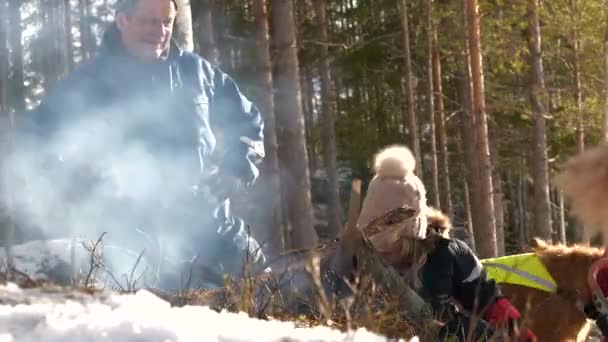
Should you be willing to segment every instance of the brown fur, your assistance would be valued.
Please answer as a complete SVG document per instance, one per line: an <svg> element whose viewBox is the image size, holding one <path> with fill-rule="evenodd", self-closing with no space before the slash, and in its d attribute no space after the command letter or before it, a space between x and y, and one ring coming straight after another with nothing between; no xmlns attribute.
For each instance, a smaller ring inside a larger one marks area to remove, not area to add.
<svg viewBox="0 0 608 342"><path fill-rule="evenodd" d="M556 185L561 189L571 205L571 213L575 216L584 224L583 241L588 242L595 232L602 231L606 236L608 231L608 144L602 144L577 155L569 159L563 167L561 172L556 178Z"/></svg>
<svg viewBox="0 0 608 342"><path fill-rule="evenodd" d="M580 331L586 328L587 323L584 315L576 306L576 298L587 302L590 296L586 282L587 272L592 263L599 259L603 255L603 250L582 245L566 246L561 244L555 245L549 245L543 241L536 239L532 250L539 256L558 285L559 293L550 293L527 287L509 284L501 284L501 290L520 311L527 324L537 335L541 341L576 341Z"/></svg>
<svg viewBox="0 0 608 342"><path fill-rule="evenodd" d="M450 238L451 224L449 217L440 210L433 207L428 207L426 212L427 222L427 229L429 232L433 232L446 238Z"/></svg>

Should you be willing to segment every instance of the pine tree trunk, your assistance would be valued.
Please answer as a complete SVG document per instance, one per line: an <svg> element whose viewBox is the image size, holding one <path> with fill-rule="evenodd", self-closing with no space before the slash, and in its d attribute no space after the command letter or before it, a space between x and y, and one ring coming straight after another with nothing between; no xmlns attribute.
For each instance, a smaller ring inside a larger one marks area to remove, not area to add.
<svg viewBox="0 0 608 342"><path fill-rule="evenodd" d="M494 166L492 174L493 194L494 209L496 224L496 230L497 252L499 256L505 255L505 242L504 219L504 211L503 202L504 196L502 180L499 167L497 168L499 157L498 139L490 140L491 154L491 159ZM498 132L496 128L494 125L492 130L495 137Z"/></svg>
<svg viewBox="0 0 608 342"><path fill-rule="evenodd" d="M527 228L527 216L526 212L527 204L527 196L525 178L525 163L522 157L520 161L519 169L518 196L518 209L519 225L518 229L519 233L519 238L518 245L523 246L527 243L529 236Z"/></svg>
<svg viewBox="0 0 608 342"><path fill-rule="evenodd" d="M9 79L9 66L10 52L8 48L8 43L9 13L7 4L5 0L0 0L0 119L2 123L1 135L2 141L2 151L11 149L11 141L10 136L14 120L14 113L10 111L9 94L10 96L9 88L10 84ZM8 222L0 230L0 237L4 242L6 256L0 256L0 258L5 257L7 266L14 266L12 249L15 233L15 226L11 218L12 206L12 195L10 185L5 182L4 172L4 168L1 170L3 174L0 190L3 198L0 213L2 222ZM7 275L11 280L12 272L11 267L8 267Z"/></svg>
<svg viewBox="0 0 608 342"><path fill-rule="evenodd" d="M9 110L9 70L10 52L8 48L8 8L6 0L0 0L0 113L7 113Z"/></svg>
<svg viewBox="0 0 608 342"><path fill-rule="evenodd" d="M14 110L21 113L25 108L26 104L25 99L24 74L23 49L22 44L22 36L21 1L13 0L9 0L9 24L10 44L12 51L12 63L13 76L11 80L11 92L10 97Z"/></svg>
<svg viewBox="0 0 608 342"><path fill-rule="evenodd" d="M580 44L577 31L573 29L572 36L574 49L573 56L574 74L575 90L576 112L576 135L577 151L580 153L584 151L584 127L583 110L582 89L581 82L580 59Z"/></svg>
<svg viewBox="0 0 608 342"><path fill-rule="evenodd" d="M39 0L40 8L40 14L43 28L40 32L46 36L41 43L45 52L42 57L43 63L42 62L43 68L42 73L44 81L44 87L47 89L51 88L53 83L58 79L57 73L59 68L55 57L57 53L56 38L57 19L55 16L55 7L53 1L49 1Z"/></svg>
<svg viewBox="0 0 608 342"><path fill-rule="evenodd" d="M430 136L429 136L431 151L431 165L430 169L431 173L431 182L432 186L430 196L432 205L437 208L441 208L441 205L439 193L439 185L438 166L436 140L435 113L433 75L433 62L432 58L433 54L433 44L432 46L433 37L432 0L426 0L426 12L427 20L426 24L427 36L427 100L429 119Z"/></svg>
<svg viewBox="0 0 608 342"><path fill-rule="evenodd" d="M552 235L552 222L549 191L548 161L547 150L545 107L543 103L543 99L545 92L544 75L543 70L541 46L541 34L539 20L539 7L538 0L529 0L528 7L529 33L528 42L530 54L531 72L530 97L532 108L534 115L534 158L533 162L534 168L534 189L535 217L534 226L536 230L535 234L541 238L551 242Z"/></svg>
<svg viewBox="0 0 608 342"><path fill-rule="evenodd" d="M66 75L74 69L74 50L73 45L72 22L72 16L70 0L64 0L64 19L66 43L65 51L66 65Z"/></svg>
<svg viewBox="0 0 608 342"><path fill-rule="evenodd" d="M577 29L573 28L571 32L573 51L572 59L573 67L575 91L574 91L576 110L575 118L576 122L575 127L577 152L582 153L585 148L584 135L585 133L583 113L583 98L581 80L580 53L580 42ZM581 223L577 222L574 228L575 232L579 235L581 242L589 244L591 239L591 232ZM573 25L578 8L578 0L572 0L569 2Z"/></svg>
<svg viewBox="0 0 608 342"><path fill-rule="evenodd" d="M271 0L272 8L273 44L276 48L275 68L275 110L277 122L280 166L284 172L281 178L281 184L287 200L289 224L292 228L293 235L291 239L294 248L308 248L317 244L317 235L313 226L313 218L310 189L310 183L305 136L304 118L302 113L298 62L293 3L291 0Z"/></svg>
<svg viewBox="0 0 608 342"><path fill-rule="evenodd" d="M465 34L463 41L463 48L460 53L459 64L458 90L462 105L462 113L459 122L460 135L462 140L463 154L466 167L466 176L468 187L468 191L471 207L472 240L474 240L476 248L482 239L481 230L481 219L479 210L480 204L479 175L479 168L475 153L476 140L475 131L471 128L475 127L475 119L472 101L473 94L470 69L468 39ZM463 16L464 22L466 28L466 16Z"/></svg>
<svg viewBox="0 0 608 342"><path fill-rule="evenodd" d="M81 53L82 60L85 61L89 59L92 51L92 46L89 45L90 40L89 36L90 34L88 18L88 12L89 0L78 0L79 24L80 37Z"/></svg>
<svg viewBox="0 0 608 342"><path fill-rule="evenodd" d="M329 183L327 191L329 196L328 211L328 228L327 237L331 239L335 238L341 230L342 222L342 210L340 200L337 166L337 156L335 130L335 94L332 85L330 58L328 47L325 43L329 42L328 31L328 25L327 10L328 2L325 0L315 0L315 7L319 28L321 45L320 46L320 66L322 106L322 138L324 167L327 173Z"/></svg>
<svg viewBox="0 0 608 342"><path fill-rule="evenodd" d="M408 123L410 142L410 147L411 147L416 159L416 166L415 173L421 176L423 174L422 170L423 168L421 156L420 142L418 128L418 115L415 109L413 80L412 61L410 43L409 23L408 14L408 7L407 0L400 0L401 19L403 43L402 42L404 53L404 67L405 73L402 86L407 103L407 119L404 119L404 126Z"/></svg>
<svg viewBox="0 0 608 342"><path fill-rule="evenodd" d="M509 219L505 227L505 251L510 254L514 251L508 243L511 243L517 246L522 246L517 243L518 238L517 231L519 226L518 197L518 183L515 177L513 168L508 168L505 170L506 174L507 196L508 196L507 205L507 213L505 217Z"/></svg>
<svg viewBox="0 0 608 342"><path fill-rule="evenodd" d="M173 37L177 42L181 48L187 51L192 52L194 48L193 38L192 17L191 6L189 0L176 0L178 9L177 16L174 23Z"/></svg>
<svg viewBox="0 0 608 342"><path fill-rule="evenodd" d="M311 173L313 174L317 171L318 167L316 141L314 131L314 125L315 125L313 113L317 109L315 105L313 83L313 76L309 69L305 69L301 71L301 77L300 81L302 92L302 105L305 121L305 131L308 155L309 159L309 168Z"/></svg>
<svg viewBox="0 0 608 342"><path fill-rule="evenodd" d="M252 9L254 18L256 42L255 57L257 66L256 71L256 82L260 90L256 96L258 105L260 109L265 123L264 130L266 156L261 166L261 175L254 192L259 196L259 203L265 203L267 209L263 211L260 222L264 231L260 240L268 244L268 249L273 253L281 253L284 249L284 233L282 223L280 174L278 158L278 149L273 99L273 90L272 67L270 57L269 30L267 0L253 0Z"/></svg>
<svg viewBox="0 0 608 342"><path fill-rule="evenodd" d="M448 149L447 136L445 124L445 113L444 106L441 68L440 51L437 33L437 29L434 25L433 30L433 52L432 56L433 70L433 80L436 108L436 134L438 145L438 168L440 180L440 199L441 209L451 217L453 214L451 195L448 156Z"/></svg>
<svg viewBox="0 0 608 342"><path fill-rule="evenodd" d="M213 14L213 0L203 0L198 5L197 16L198 30L197 35L200 55L212 64L218 64L218 51L214 35ZM256 39L259 39L259 24L256 20L260 20L256 16L259 10L257 2L254 2L254 17L256 21ZM256 42L260 45L259 41Z"/></svg>
<svg viewBox="0 0 608 342"><path fill-rule="evenodd" d="M227 0L213 0L213 12L212 14L214 26L214 35L216 43L218 47L218 57L219 63L224 70L230 70L232 65L230 44L226 38L226 32L228 25L226 12Z"/></svg>
<svg viewBox="0 0 608 342"><path fill-rule="evenodd" d="M470 60L473 90L473 101L474 113L476 117L475 130L477 138L476 154L479 164L479 173L480 207L475 209L479 211L481 226L476 227L481 238L477 246L480 257L484 258L497 256L496 231L496 226L494 216L494 207L492 195L493 190L492 185L492 168L489 150L487 121L485 105L484 84L480 29L480 24L479 9L477 0L464 0L466 5L469 41Z"/></svg>
<svg viewBox="0 0 608 342"><path fill-rule="evenodd" d="M469 182L469 178L467 169L467 165L465 152L463 146L463 140L462 136L463 132L463 127L466 127L461 123L465 120L461 117L459 120L459 126L460 130L458 134L457 146L459 154L463 156L464 162L460 163L461 172L464 177L462 177L463 190L463 200L464 212L466 220L465 226L466 224L467 241L470 247L475 251L475 238L473 226L472 215L472 211L471 194Z"/></svg>

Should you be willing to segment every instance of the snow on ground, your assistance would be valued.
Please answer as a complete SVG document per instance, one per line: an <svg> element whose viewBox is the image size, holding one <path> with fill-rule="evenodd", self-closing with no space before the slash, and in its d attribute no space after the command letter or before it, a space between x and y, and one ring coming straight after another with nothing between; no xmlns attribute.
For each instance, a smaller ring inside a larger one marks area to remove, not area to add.
<svg viewBox="0 0 608 342"><path fill-rule="evenodd" d="M151 342L180 341L194 341L198 342L217 341L227 342L274 341L386 341L386 338L361 329L345 333L327 327L301 328L290 322L268 321L249 318L245 313L239 314L225 312L219 313L207 307L198 306L174 307L145 289L133 294L121 294L107 290L91 294L60 287L47 287L36 289L22 289L11 283L0 286L0 342L40 342L69 341L73 342L120 341L142 341ZM90 257L89 252L83 246L83 239L59 239L42 241L32 241L13 247L12 252L15 268L37 281L52 278L56 281L58 276L64 276L68 282L71 272L71 253L73 244L77 269L87 269ZM4 259L5 253L0 247L0 259ZM0 268L5 264L0 261Z"/></svg>
<svg viewBox="0 0 608 342"><path fill-rule="evenodd" d="M297 328L290 322L267 321L250 318L246 315L225 312L219 313L208 308L199 306L172 307L166 302L147 291L141 290L134 294L121 295L108 291L101 292L93 295L59 288L33 289L22 289L11 283L0 286L0 342L40 342L69 341L73 342L120 341L130 341L163 342L167 341L192 342L221 341L226 342L269 341L388 341L385 337L379 336L362 329L345 333L325 327Z"/></svg>

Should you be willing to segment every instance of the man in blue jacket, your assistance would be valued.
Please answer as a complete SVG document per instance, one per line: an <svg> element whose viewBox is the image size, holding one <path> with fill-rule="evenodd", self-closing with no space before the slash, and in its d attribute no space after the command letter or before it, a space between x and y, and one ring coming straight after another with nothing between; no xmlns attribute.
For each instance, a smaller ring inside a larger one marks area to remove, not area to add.
<svg viewBox="0 0 608 342"><path fill-rule="evenodd" d="M197 55L182 50L171 37L173 24L178 10L175 0L120 0L117 6L114 23L105 31L99 54L54 86L36 109L24 115L20 127L17 146L22 154L32 156L19 171L22 175L36 168L37 181L30 177L25 179L42 205L55 206L51 214L61 216L55 227L71 226L71 233L83 232L86 225L88 234L109 231L108 238L123 246L135 249L146 247L145 255L151 258L159 250L158 259L204 267L210 274L230 273L238 276L246 263L261 267L266 261L257 243L250 235L243 221L231 213L229 198L253 183L259 175L257 165L264 156L262 119L258 110L240 91L233 79ZM164 281L167 287L180 286L178 277ZM40 190L45 180L52 195L45 196ZM153 236L160 244L150 246L144 236ZM41 224L52 224L48 214ZM215 285L222 280L216 276Z"/></svg>

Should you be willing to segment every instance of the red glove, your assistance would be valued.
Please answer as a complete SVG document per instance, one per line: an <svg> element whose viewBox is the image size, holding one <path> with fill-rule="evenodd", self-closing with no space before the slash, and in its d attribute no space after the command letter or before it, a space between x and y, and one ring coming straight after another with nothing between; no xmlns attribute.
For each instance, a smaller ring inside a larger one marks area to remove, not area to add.
<svg viewBox="0 0 608 342"><path fill-rule="evenodd" d="M485 319L493 326L496 328L502 328L507 326L509 322L519 320L521 316L520 312L505 298L501 298L489 306L485 315ZM528 328L524 328L518 333L517 341L524 342L533 342L538 340L537 336Z"/></svg>
<svg viewBox="0 0 608 342"><path fill-rule="evenodd" d="M513 320L518 320L521 316L518 310L505 298L499 299L489 306L485 315L485 319L495 327L503 327L509 322Z"/></svg>

